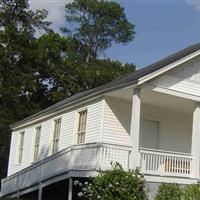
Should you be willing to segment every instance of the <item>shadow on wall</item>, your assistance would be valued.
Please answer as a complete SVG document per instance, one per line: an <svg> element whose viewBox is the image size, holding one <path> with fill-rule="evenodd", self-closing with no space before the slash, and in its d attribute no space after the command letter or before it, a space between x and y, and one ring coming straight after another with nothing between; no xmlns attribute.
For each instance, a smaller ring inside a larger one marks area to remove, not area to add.
<svg viewBox="0 0 200 200"><path fill-rule="evenodd" d="M108 97L107 99L106 97L106 101L111 110L116 118L117 122L121 123L120 124L123 128L129 135L130 131L130 127L131 115L132 106L131 101L126 100L112 97Z"/></svg>
<svg viewBox="0 0 200 200"><path fill-rule="evenodd" d="M50 146L47 147L43 146L42 146L39 152L38 159L39 160L43 159L51 155L50 149L51 150Z"/></svg>

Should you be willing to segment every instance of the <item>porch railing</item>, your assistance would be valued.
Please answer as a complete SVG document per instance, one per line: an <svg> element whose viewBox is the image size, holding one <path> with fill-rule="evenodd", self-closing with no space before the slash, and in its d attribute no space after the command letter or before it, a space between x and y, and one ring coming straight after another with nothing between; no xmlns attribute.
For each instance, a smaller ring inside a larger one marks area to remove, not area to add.
<svg viewBox="0 0 200 200"><path fill-rule="evenodd" d="M101 169L103 170L111 168L111 162L115 162L118 161L125 169L129 168L129 157L131 149L130 147L111 144L101 143L91 143L89 144L85 144L72 146L65 149L32 165L6 178L2 179L2 194L5 195L13 193L37 184L38 183L46 180L52 177L68 172L68 171L79 170L83 171L84 170L97 170Z"/></svg>
<svg viewBox="0 0 200 200"><path fill-rule="evenodd" d="M6 178L2 179L2 194L5 195L13 193L38 184L39 183L61 174L67 173L69 171L78 171L76 170L84 171L88 171L105 170L111 168L111 162L119 162L125 170L130 168L129 164L131 149L131 147L112 144L100 143L92 143L90 144L85 144L72 146L65 149L32 165ZM141 173L165 176L167 175L171 176L190 177L191 175L192 155L188 154L180 153L151 149L140 148L140 161Z"/></svg>
<svg viewBox="0 0 200 200"><path fill-rule="evenodd" d="M141 172L147 174L152 174L164 176L166 175L173 176L190 177L191 174L192 156L191 154L182 153L166 151L161 150L149 149L141 148L140 151L140 158Z"/></svg>

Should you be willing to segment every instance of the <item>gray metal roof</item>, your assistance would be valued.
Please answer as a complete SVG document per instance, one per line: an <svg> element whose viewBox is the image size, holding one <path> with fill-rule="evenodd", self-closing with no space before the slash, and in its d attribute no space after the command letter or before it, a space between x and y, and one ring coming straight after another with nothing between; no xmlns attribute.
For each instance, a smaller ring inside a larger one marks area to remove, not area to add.
<svg viewBox="0 0 200 200"><path fill-rule="evenodd" d="M200 50L200 43L197 43L186 48L171 55L148 66L136 71L136 72L126 75L119 79L100 86L77 94L63 100L51 106L44 109L39 112L28 117L11 125L12 126L9 127L14 128L27 122L43 116L47 114L50 114L58 110L64 106L70 105L78 102L81 100L85 100L98 95L101 95L111 90L120 88L133 84L137 83L138 80L142 77L152 73L176 61L186 56L199 50Z"/></svg>

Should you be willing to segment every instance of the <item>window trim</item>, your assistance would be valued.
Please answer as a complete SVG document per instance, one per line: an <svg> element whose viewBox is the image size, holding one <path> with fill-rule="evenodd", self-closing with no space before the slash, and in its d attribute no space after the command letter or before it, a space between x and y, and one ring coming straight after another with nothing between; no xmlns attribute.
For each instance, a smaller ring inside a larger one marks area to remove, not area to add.
<svg viewBox="0 0 200 200"><path fill-rule="evenodd" d="M88 108L86 107L84 108L83 108L77 111L76 116L76 127L75 131L76 129L75 136L76 134L75 140L75 144L80 145L85 143L86 139L87 126L88 114ZM85 127L85 129L81 131L79 131L80 116L80 112L81 114L82 112L86 112ZM79 135L77 135L81 133L84 133L84 142L78 142L79 138Z"/></svg>
<svg viewBox="0 0 200 200"><path fill-rule="evenodd" d="M19 132L18 146L18 150L17 153L18 151L17 156L17 165L21 165L23 159L24 147L24 142L25 134L25 130ZM22 139L23 137L23 141Z"/></svg>
<svg viewBox="0 0 200 200"><path fill-rule="evenodd" d="M42 125L38 125L40 126L36 126L35 129L34 137L33 152L33 162L37 162L39 157L38 158L39 154L39 150L40 146L41 136ZM37 132L38 134L37 129L40 129L39 134L38 144L36 144L37 134ZM35 157L36 151L37 148L37 158Z"/></svg>
<svg viewBox="0 0 200 200"><path fill-rule="evenodd" d="M52 148L51 153L52 155L58 152L59 150L59 143L60 137L61 127L61 123L62 121L60 116L59 118L57 118L53 119L53 128L52 143ZM59 127L59 131L58 136L59 137L55 138L55 134L56 122L59 121L60 121ZM57 150L55 151L54 147L56 139L57 139Z"/></svg>

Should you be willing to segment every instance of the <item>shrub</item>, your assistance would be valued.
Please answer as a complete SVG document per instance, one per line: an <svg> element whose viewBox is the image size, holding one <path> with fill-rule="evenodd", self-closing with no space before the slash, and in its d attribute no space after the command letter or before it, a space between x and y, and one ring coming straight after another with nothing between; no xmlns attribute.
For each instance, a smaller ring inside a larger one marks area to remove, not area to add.
<svg viewBox="0 0 200 200"><path fill-rule="evenodd" d="M91 178L91 183L86 182L82 183L81 183L77 180L74 181L74 185L78 186L82 188L82 191L78 193L78 195L81 199L83 197L90 200L99 200L97 199L106 200L114 200L112 199L119 200L145 200L147 199L145 189L145 180L144 180L142 175L137 171L139 170L134 170L124 171L122 167L119 163L115 163L113 166L112 170L108 170L106 171L100 172L98 176L92 179Z"/></svg>
<svg viewBox="0 0 200 200"><path fill-rule="evenodd" d="M155 200L181 200L182 192L182 191L179 186L178 184L172 183L163 183L159 186L158 190Z"/></svg>
<svg viewBox="0 0 200 200"><path fill-rule="evenodd" d="M200 200L200 186L197 184L192 184L194 185L189 185L185 186L183 193L183 200Z"/></svg>

